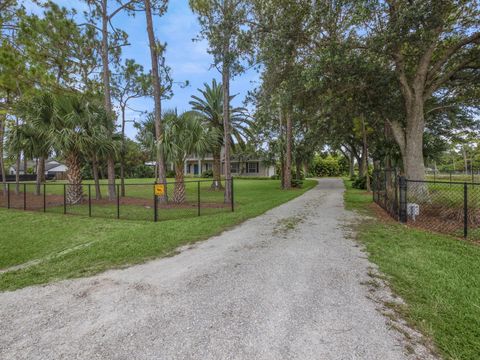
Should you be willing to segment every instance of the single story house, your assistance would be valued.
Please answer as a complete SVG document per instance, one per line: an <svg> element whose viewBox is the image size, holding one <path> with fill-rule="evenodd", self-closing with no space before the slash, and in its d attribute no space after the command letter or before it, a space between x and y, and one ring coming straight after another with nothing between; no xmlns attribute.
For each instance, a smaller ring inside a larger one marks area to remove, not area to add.
<svg viewBox="0 0 480 360"><path fill-rule="evenodd" d="M261 160L257 158L241 159L243 160L238 159L233 156L230 162L231 172L233 176L269 177L275 174L275 167L267 165ZM213 155L208 154L202 158L195 156L191 156L186 160L185 165L184 174L189 175L198 176L205 172L213 169ZM224 160L222 160L221 167L221 174L225 174L225 165Z"/></svg>
<svg viewBox="0 0 480 360"><path fill-rule="evenodd" d="M231 172L233 176L271 177L271 176L275 175L275 167L272 165L266 165L262 160L257 158L239 159L234 154L231 158ZM186 160L184 170L184 175L189 176L201 176L202 173L206 171L213 170L213 154L208 154L202 157L194 155L189 156ZM224 161L222 159L221 170L221 175L225 173L224 169L225 169ZM174 164L167 164L167 169L174 170ZM145 164L148 166L155 166L156 162L152 161ZM221 158L223 159L224 155L222 150Z"/></svg>
<svg viewBox="0 0 480 360"><path fill-rule="evenodd" d="M48 159L45 163L45 176L52 178L54 177L58 179L63 179L65 176L68 169L66 165L57 161L52 159ZM37 166L37 161L33 161L29 160L27 163L27 169L25 172L25 165L23 161L21 162L19 170L19 175L24 175L28 174L28 169L32 169L35 174ZM9 168L9 175L16 175L16 168L14 165Z"/></svg>

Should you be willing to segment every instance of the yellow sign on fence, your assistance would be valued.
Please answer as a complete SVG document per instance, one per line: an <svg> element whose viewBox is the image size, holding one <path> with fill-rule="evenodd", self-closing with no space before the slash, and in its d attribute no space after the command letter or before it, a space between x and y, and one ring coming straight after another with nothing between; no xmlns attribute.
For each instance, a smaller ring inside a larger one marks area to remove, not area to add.
<svg viewBox="0 0 480 360"><path fill-rule="evenodd" d="M165 186L162 184L156 184L154 187L154 194L157 196L163 196L165 193Z"/></svg>

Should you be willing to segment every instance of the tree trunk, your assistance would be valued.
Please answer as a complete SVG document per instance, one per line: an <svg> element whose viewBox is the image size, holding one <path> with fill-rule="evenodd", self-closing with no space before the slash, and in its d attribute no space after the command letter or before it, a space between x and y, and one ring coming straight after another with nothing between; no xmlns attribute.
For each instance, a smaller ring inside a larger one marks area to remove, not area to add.
<svg viewBox="0 0 480 360"><path fill-rule="evenodd" d="M292 159L292 150L293 134L293 130L291 114L290 109L286 114L286 147L284 175L285 182L284 185L284 189L291 189L291 185L292 177L291 179Z"/></svg>
<svg viewBox="0 0 480 360"><path fill-rule="evenodd" d="M74 205L81 204L83 197L83 189L81 183L82 182L80 161L76 154L69 154L66 158L66 164L68 168L67 173L67 178L68 182L66 192L66 200L68 205Z"/></svg>
<svg viewBox="0 0 480 360"><path fill-rule="evenodd" d="M100 185L99 181L98 162L95 154L92 159L92 171L94 180L95 192L96 196L96 200L101 200L102 198Z"/></svg>
<svg viewBox="0 0 480 360"><path fill-rule="evenodd" d="M20 153L18 153L16 159L16 165L15 186L15 193L17 196L20 192ZM25 164L24 169L24 174L28 173L27 172L27 167Z"/></svg>
<svg viewBox="0 0 480 360"><path fill-rule="evenodd" d="M125 152L126 148L125 143L125 126L126 122L125 115L125 106L121 106L122 120L122 124L121 128L122 142L121 156L120 171L120 176L121 186L120 184L121 192L121 196L125 198Z"/></svg>
<svg viewBox="0 0 480 360"><path fill-rule="evenodd" d="M463 157L464 161L464 167L465 175L468 175L468 164L467 153L465 147L465 145L463 145L462 148Z"/></svg>
<svg viewBox="0 0 480 360"><path fill-rule="evenodd" d="M366 129L365 120L366 119L362 118L362 124L363 144L363 161L362 165L364 174L366 178L366 190L371 192L370 179L368 165L368 149L367 136Z"/></svg>
<svg viewBox="0 0 480 360"><path fill-rule="evenodd" d="M2 177L3 193L4 196L7 196L7 190L6 171L4 161L4 119L0 119L0 173Z"/></svg>
<svg viewBox="0 0 480 360"><path fill-rule="evenodd" d="M107 0L102 0L102 52L101 56L102 60L102 73L104 92L104 104L106 112L111 116L113 115L111 97L110 79L109 62L109 55L108 32L109 21L107 5ZM108 195L110 200L115 200L116 196L115 181L115 161L112 155L107 156Z"/></svg>
<svg viewBox="0 0 480 360"><path fill-rule="evenodd" d="M404 167L405 173L407 178L413 180L425 180L425 170L423 154L423 144L424 122L423 105L421 109L417 109L407 120L407 126L405 139L406 139L405 145Z"/></svg>
<svg viewBox="0 0 480 360"><path fill-rule="evenodd" d="M280 109L279 119L280 123L279 135L280 145L280 170L281 188L284 189L285 187L285 151L284 144L285 146L284 137L284 128L283 111L284 110Z"/></svg>
<svg viewBox="0 0 480 360"><path fill-rule="evenodd" d="M297 180L301 180L302 176L301 177L302 169L302 162L299 160L297 160L296 163L296 178Z"/></svg>
<svg viewBox="0 0 480 360"><path fill-rule="evenodd" d="M224 140L225 174L226 182L224 199L225 203L231 203L232 199L231 188L231 176L230 153L230 83L230 67L225 58L228 56L228 46L225 46L223 55L224 59L222 70L222 78L223 100L223 113L224 135Z"/></svg>
<svg viewBox="0 0 480 360"><path fill-rule="evenodd" d="M350 178L353 178L355 175L355 168L354 170L355 164L355 158L354 154L352 150L349 150L349 174Z"/></svg>
<svg viewBox="0 0 480 360"><path fill-rule="evenodd" d="M175 165L175 181L173 198L173 202L177 204L180 204L184 202L186 197L185 194L184 171L184 162L177 162Z"/></svg>
<svg viewBox="0 0 480 360"><path fill-rule="evenodd" d="M44 157L40 157L37 162L37 167L36 184L35 195L39 196L41 193L41 185L45 180L45 161Z"/></svg>
<svg viewBox="0 0 480 360"><path fill-rule="evenodd" d="M156 141L156 161L157 165L156 182L166 185L166 179L164 155L160 143L162 139L161 98L162 94L161 89L161 82L158 64L158 58L160 54L158 54L156 41L153 29L153 24L150 0L144 0L148 36L152 67L153 87L155 109L154 110ZM166 197L160 197L159 201L166 201Z"/></svg>
<svg viewBox="0 0 480 360"><path fill-rule="evenodd" d="M212 181L211 189L216 190L222 190L223 188L221 181L221 147L217 147L213 149L213 169L212 167L213 175L213 183Z"/></svg>

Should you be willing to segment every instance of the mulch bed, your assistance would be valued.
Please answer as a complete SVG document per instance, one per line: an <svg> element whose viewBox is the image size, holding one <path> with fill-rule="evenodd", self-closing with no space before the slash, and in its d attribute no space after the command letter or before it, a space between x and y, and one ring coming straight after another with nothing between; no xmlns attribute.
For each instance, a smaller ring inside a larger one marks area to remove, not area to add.
<svg viewBox="0 0 480 360"><path fill-rule="evenodd" d="M25 199L23 193L15 194L11 192L10 195L10 207L16 209L24 209L24 202L26 205L26 210L43 210L44 204L44 195L37 196L32 193L27 193ZM132 197L122 197L120 200L120 206L125 205L139 206L147 208L154 208L153 199L138 198ZM158 209L181 209L194 208L198 207L198 202L186 202L178 204L172 202L164 203L158 203ZM45 202L47 209L51 207L58 207L64 205L64 199L63 195L56 195L48 194L45 198ZM116 199L112 201L105 198L101 200L91 199L92 206L116 206ZM201 208L228 208L232 205L221 202L216 203L210 202L201 202ZM7 197L0 193L0 207L7 207ZM84 198L80 205L88 205L88 198Z"/></svg>

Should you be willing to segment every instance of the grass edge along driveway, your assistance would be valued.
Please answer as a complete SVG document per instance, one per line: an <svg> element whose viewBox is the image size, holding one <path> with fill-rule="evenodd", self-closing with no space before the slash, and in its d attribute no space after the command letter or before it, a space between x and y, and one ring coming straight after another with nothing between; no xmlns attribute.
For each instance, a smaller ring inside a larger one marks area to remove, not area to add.
<svg viewBox="0 0 480 360"><path fill-rule="evenodd" d="M159 222L114 220L29 212L0 209L0 269L5 269L24 264L24 268L0 273L0 291L13 290L32 285L72 278L88 276L113 268L123 267L174 254L177 247L211 237L250 218L257 216L302 194L317 184L316 180L306 180L302 189L284 191L280 189L280 182L275 180L237 180L235 184L236 208L234 213L226 213Z"/></svg>
<svg viewBox="0 0 480 360"><path fill-rule="evenodd" d="M439 352L445 359L466 360L480 360L480 246L447 236L407 227L394 222L379 221L372 210L372 196L364 191L352 189L350 181L344 181L347 188L345 195L345 204L347 209L360 211L374 218L362 222L358 227L358 240L365 245L370 261L378 265L382 273L386 275L393 291L406 301L406 305L396 309L410 324L421 331L434 342Z"/></svg>

